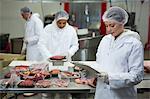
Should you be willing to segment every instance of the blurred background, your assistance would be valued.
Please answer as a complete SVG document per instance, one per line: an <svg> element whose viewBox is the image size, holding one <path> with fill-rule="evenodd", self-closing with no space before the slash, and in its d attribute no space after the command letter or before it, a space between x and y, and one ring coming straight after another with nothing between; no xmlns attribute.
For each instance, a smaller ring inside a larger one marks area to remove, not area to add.
<svg viewBox="0 0 150 99"><path fill-rule="evenodd" d="M43 21L45 26L53 21L54 17L54 14L58 11L62 10L66 10L69 14L70 16L69 23L75 27L77 28L77 32L79 40L80 48L73 58L73 60L95 60L95 56L97 47L101 39L106 33L104 24L101 20L101 16L102 16L106 9L112 6L119 6L125 9L128 13L130 17L128 22L125 27L138 32L141 36L141 40L144 46L145 50L145 59L149 59L150 57L150 51L149 53L150 45L149 43L150 39L150 1L148 0L0 0L0 52L9 53L19 54L21 50L22 44L22 39L24 35L24 25L25 21L21 18L20 12L20 8L27 6L31 8L34 14L35 12L39 13L41 18Z"/></svg>

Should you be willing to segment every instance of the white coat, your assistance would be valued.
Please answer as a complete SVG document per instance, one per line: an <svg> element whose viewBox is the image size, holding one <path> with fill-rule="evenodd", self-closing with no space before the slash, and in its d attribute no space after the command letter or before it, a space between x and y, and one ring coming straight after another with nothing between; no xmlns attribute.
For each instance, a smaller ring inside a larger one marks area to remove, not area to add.
<svg viewBox="0 0 150 99"><path fill-rule="evenodd" d="M26 60L35 61L39 61L41 60L40 53L38 50L38 44L37 46L39 39L39 38L43 31L43 22L39 19L39 15L37 14L32 14L31 18L28 20L27 21L25 25L25 34L24 39L23 50L25 47L27 51L26 54Z"/></svg>
<svg viewBox="0 0 150 99"><path fill-rule="evenodd" d="M73 27L68 24L66 24L66 26L62 29L58 28L58 27L55 20L52 22L53 23L48 25L44 28L44 32L45 34L41 36L41 38L39 44L39 48L43 57L43 60L45 60L51 57L56 55L60 55L67 56L68 53L71 56L69 57L73 56L78 49L79 48L78 39L76 31Z"/></svg>
<svg viewBox="0 0 150 99"><path fill-rule="evenodd" d="M115 39L111 34L107 35L102 39L98 48L98 51L96 55L97 58L96 61L101 68L103 68L104 71L108 73L109 83L109 84L104 83L98 79L96 88L95 99L136 99L136 89L134 86L142 81L144 72L143 71L143 48L142 44L139 39L140 38L138 34L135 32L129 30L125 30L115 41Z"/></svg>

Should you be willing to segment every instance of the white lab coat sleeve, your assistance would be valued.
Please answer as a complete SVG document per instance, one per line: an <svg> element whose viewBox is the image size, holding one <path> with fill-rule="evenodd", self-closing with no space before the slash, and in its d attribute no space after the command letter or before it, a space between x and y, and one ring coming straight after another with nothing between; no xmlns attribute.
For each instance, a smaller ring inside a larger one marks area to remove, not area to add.
<svg viewBox="0 0 150 99"><path fill-rule="evenodd" d="M143 48L142 44L138 44L140 43L134 45L130 54L128 58L128 65L129 71L126 73L111 73L107 74L109 75L109 82L110 88L116 88L114 89L118 88L117 89L125 87L129 87L137 84L141 82L143 78L144 75L143 60L144 62L143 57Z"/></svg>
<svg viewBox="0 0 150 99"><path fill-rule="evenodd" d="M78 39L76 31L74 29L73 34L71 44L71 46L69 50L69 55L72 56L76 53L75 52L79 49Z"/></svg>
<svg viewBox="0 0 150 99"><path fill-rule="evenodd" d="M100 64L102 56L101 58L101 55L103 51L102 50L102 46L106 43L104 43L106 39L106 37L103 37L99 44L96 55L96 62Z"/></svg>
<svg viewBox="0 0 150 99"><path fill-rule="evenodd" d="M27 38L27 41L29 45L33 45L38 43L40 35L42 34L43 30L43 24L41 20L39 19L38 19L34 21L34 25L35 24L33 28L34 28L34 34L35 32L34 36L30 37Z"/></svg>
<svg viewBox="0 0 150 99"><path fill-rule="evenodd" d="M101 50L101 43L100 43L97 50L96 57L96 62L99 63L100 58L101 54L100 56Z"/></svg>
<svg viewBox="0 0 150 99"><path fill-rule="evenodd" d="M43 33L40 37L38 44L38 48L42 56L43 60L47 60L48 58L52 56L50 52L49 53L48 48L47 44L48 46L47 42L48 44L47 40L48 42L48 37L45 31L43 29Z"/></svg>
<svg viewBox="0 0 150 99"><path fill-rule="evenodd" d="M25 42L23 42L23 44L22 48L21 53L24 53L26 49L26 47L27 47Z"/></svg>

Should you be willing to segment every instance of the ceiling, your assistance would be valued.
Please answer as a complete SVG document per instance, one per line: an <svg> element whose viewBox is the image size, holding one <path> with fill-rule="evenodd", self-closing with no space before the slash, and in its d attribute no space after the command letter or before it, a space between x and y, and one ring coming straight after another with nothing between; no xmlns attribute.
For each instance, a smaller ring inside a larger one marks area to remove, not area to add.
<svg viewBox="0 0 150 99"><path fill-rule="evenodd" d="M70 2L77 3L84 3L97 2L106 2L108 0L1 0L4 1L20 1L33 2L43 2L47 3L51 2L49 3L54 2L68 2L72 3Z"/></svg>
<svg viewBox="0 0 150 99"><path fill-rule="evenodd" d="M58 3L62 2L63 4L63 2L76 3L92 3L96 2L94 3L103 2L129 2L140 1L142 0L0 0L3 1L19 1L28 2L32 2L30 3L36 2L49 3L60 2ZM149 0L144 0L144 2L149 2Z"/></svg>

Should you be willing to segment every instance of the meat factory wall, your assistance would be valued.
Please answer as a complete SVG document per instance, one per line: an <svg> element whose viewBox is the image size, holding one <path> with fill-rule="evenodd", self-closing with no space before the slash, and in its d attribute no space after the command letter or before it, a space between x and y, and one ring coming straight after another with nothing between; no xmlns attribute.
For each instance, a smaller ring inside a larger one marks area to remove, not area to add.
<svg viewBox="0 0 150 99"><path fill-rule="evenodd" d="M27 6L31 8L33 12L41 14L40 15L42 20L43 20L43 16L47 15L48 14L53 14L62 9L63 8L63 4L61 8L58 2L56 3L47 3L42 6L40 2L35 2L33 3L25 1L9 0L2 0L2 9L3 7L2 14L2 32L5 33L10 33L10 38L23 37L24 33L24 25L25 21L22 18L20 14L20 8L25 7L23 6Z"/></svg>
<svg viewBox="0 0 150 99"><path fill-rule="evenodd" d="M21 18L20 13L20 8L24 7L25 6L30 6L33 11L34 12L38 12L41 16L42 20L43 18L43 16L48 14L52 14L60 10L61 9L63 9L63 4L61 7L60 4L58 2L54 3L46 3L42 4L39 2L33 2L33 3L25 1L9 0L0 0L0 17L1 15L0 22L0 34L1 32L6 33L10 33L10 38L21 37L24 35L24 25L25 21ZM128 0L127 4L124 0L115 0L113 1L112 2L112 6L117 5L122 7L126 9L128 9L129 12L136 12L135 24L137 28L137 30L140 34L141 35L141 39L144 45L147 41L148 29L148 25L149 9L150 4L148 3L150 2L149 0L145 0L143 4L141 4L141 0ZM107 3L108 6L111 6L109 5L111 4ZM42 6L43 8L40 7ZM2 11L1 9L2 7Z"/></svg>

